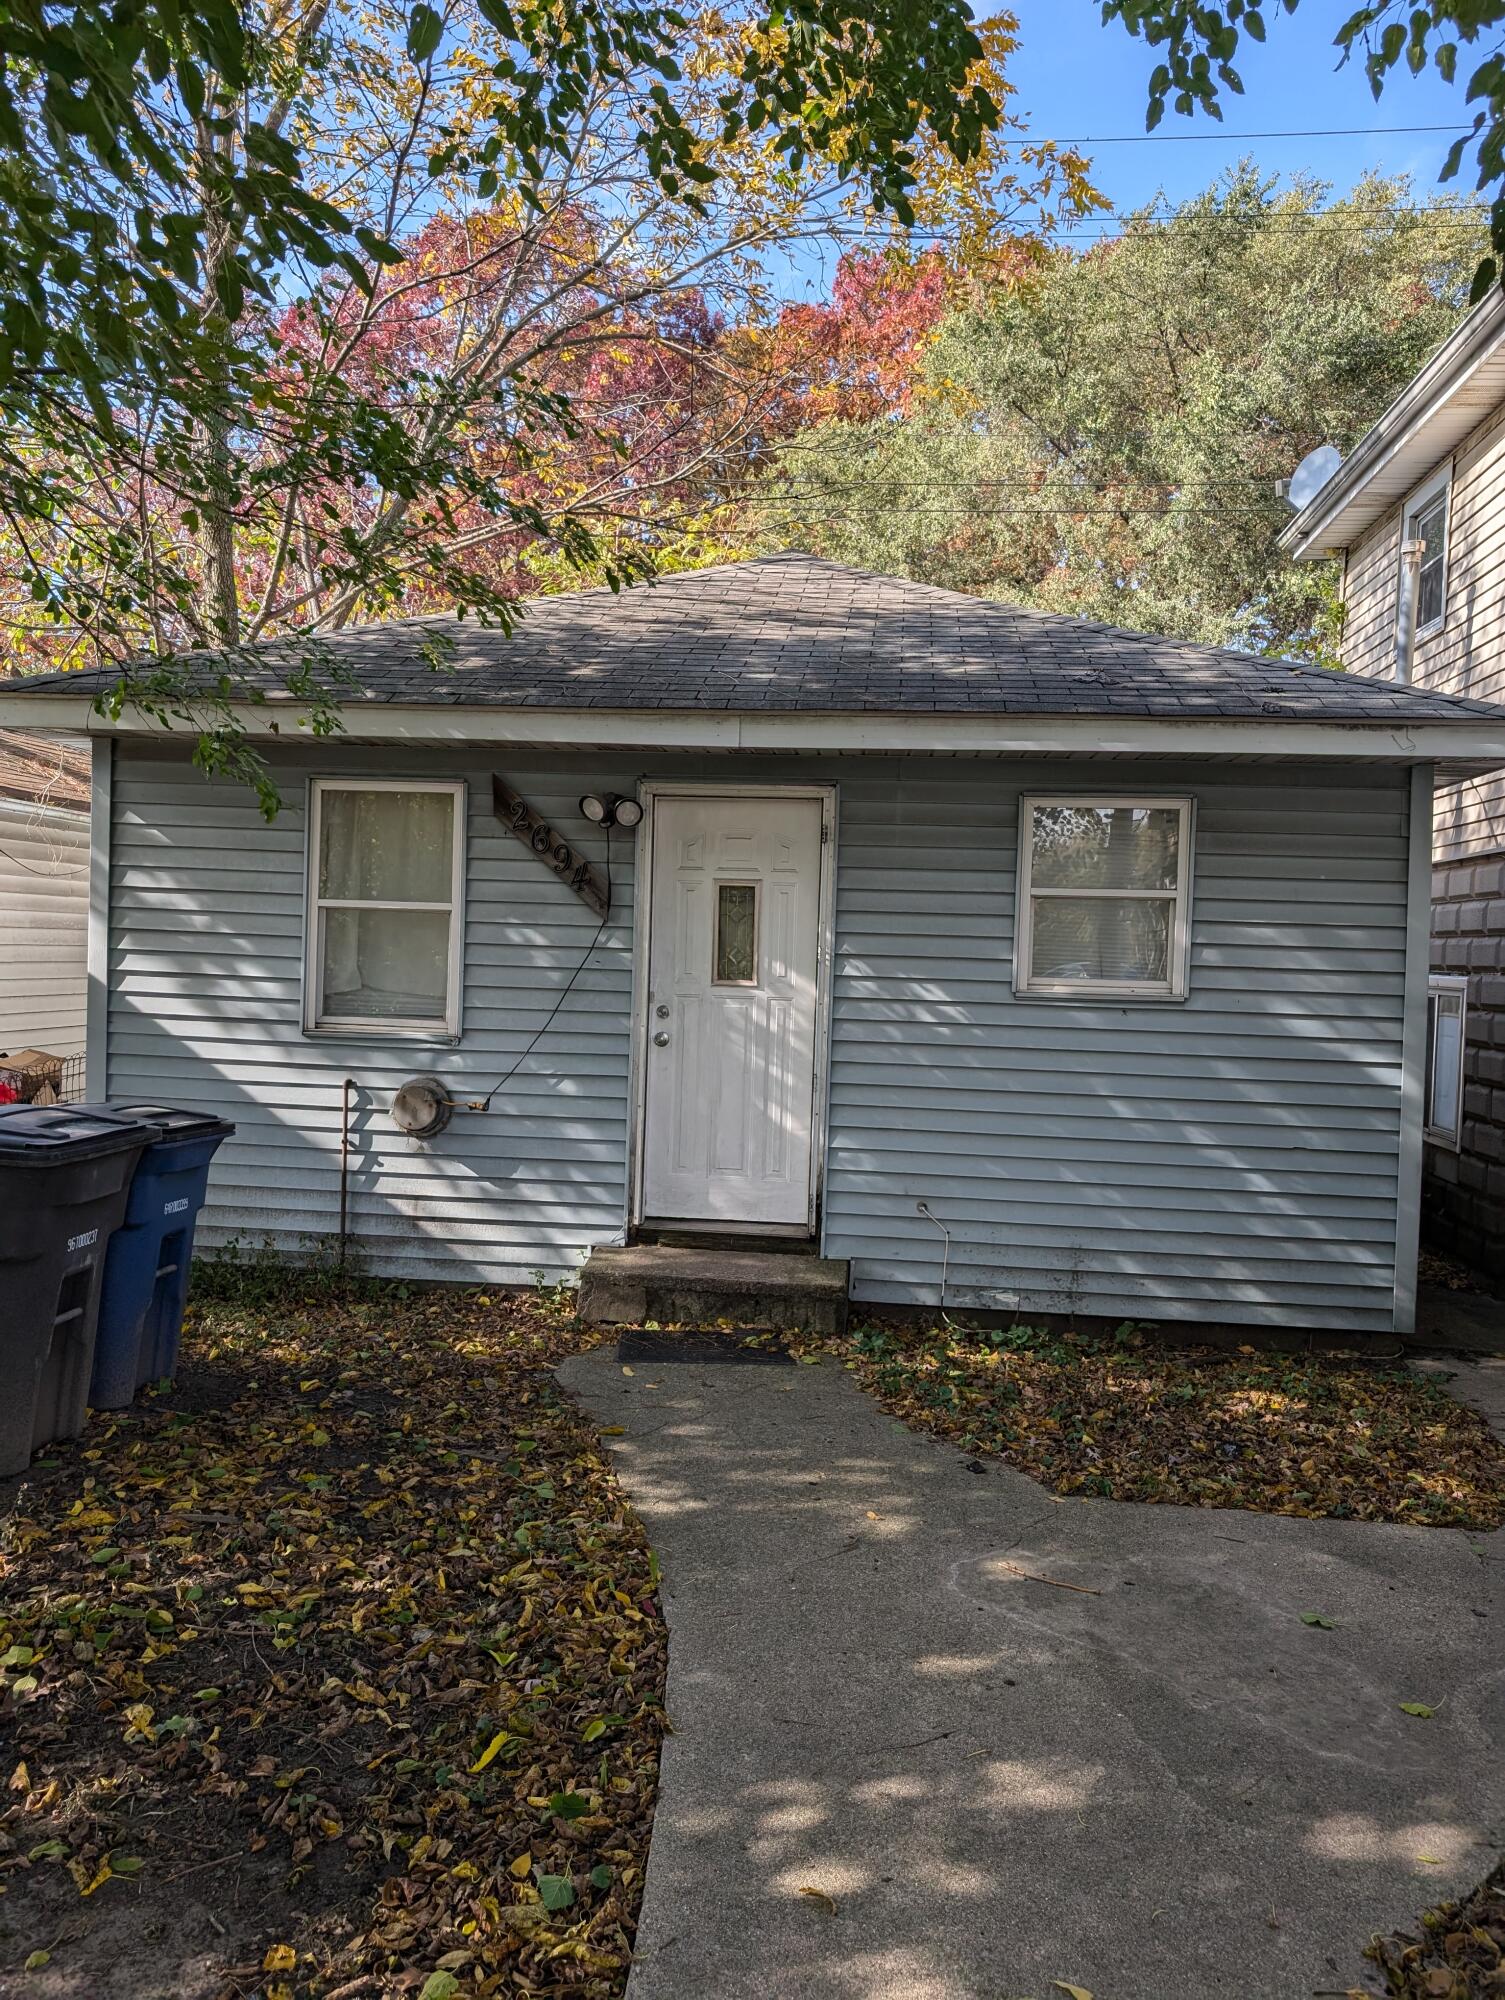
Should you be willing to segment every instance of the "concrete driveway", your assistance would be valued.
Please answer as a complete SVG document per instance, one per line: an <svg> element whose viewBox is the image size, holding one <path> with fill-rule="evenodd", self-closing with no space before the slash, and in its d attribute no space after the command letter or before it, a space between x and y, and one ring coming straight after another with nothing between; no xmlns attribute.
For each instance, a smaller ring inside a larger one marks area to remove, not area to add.
<svg viewBox="0 0 1505 2000"><path fill-rule="evenodd" d="M560 1375L602 1425L623 1427L608 1443L661 1561L671 1637L668 1738L630 2000L1059 2000L1059 1980L1106 2000L1297 2000L1365 1986L1364 1942L1469 1887L1491 1867L1505 1814L1505 1537L1058 1499L997 1463L979 1475L956 1450L901 1429L835 1367L620 1363L610 1350L568 1361ZM1429 1721L1400 1712L1412 1700L1437 1711ZM1333 1620L1332 1631L1303 1625L1304 1611Z"/></svg>

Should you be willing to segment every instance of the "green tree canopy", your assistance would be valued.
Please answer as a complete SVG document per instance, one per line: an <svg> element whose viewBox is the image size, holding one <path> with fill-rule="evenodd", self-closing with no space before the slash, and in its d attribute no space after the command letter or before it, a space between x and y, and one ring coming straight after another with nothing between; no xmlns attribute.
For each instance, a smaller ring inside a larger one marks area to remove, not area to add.
<svg viewBox="0 0 1505 2000"><path fill-rule="evenodd" d="M1460 315L1484 236L1483 218L1473 210L1418 211L1405 181L1370 179L1327 208L1328 188L1311 182L1286 191L1247 166L1167 215L1144 212L1115 240L1081 255L1049 250L1035 275L962 303L937 328L906 415L818 425L797 436L745 519L757 543L810 546L830 556L976 594L1205 642L1329 659L1337 636L1335 579L1327 568L1290 566L1274 545L1288 512L1276 486L1316 444L1349 449Z"/></svg>

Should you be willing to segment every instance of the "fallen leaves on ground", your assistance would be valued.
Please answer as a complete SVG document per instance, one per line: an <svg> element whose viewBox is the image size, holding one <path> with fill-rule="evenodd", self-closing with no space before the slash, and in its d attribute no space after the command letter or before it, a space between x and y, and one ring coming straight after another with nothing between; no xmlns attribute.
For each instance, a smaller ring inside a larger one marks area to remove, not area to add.
<svg viewBox="0 0 1505 2000"><path fill-rule="evenodd" d="M1316 1355L1171 1347L1128 1325L1105 1337L1019 1327L996 1331L909 1328L868 1325L827 1344L895 1417L952 1441L975 1456L997 1455L1059 1493L1298 1515L1493 1529L1505 1518L1505 1449L1480 1415L1405 1368Z"/></svg>
<svg viewBox="0 0 1505 2000"><path fill-rule="evenodd" d="M1419 1255L1418 1280L1422 1284L1459 1292L1480 1293L1487 1288L1477 1274L1464 1265L1440 1253L1423 1249Z"/></svg>
<svg viewBox="0 0 1505 2000"><path fill-rule="evenodd" d="M650 1554L588 1427L555 1386L549 1364L574 1341L568 1316L543 1301L362 1289L331 1294L327 1283L247 1308L230 1298L196 1308L178 1385L114 1416L94 1415L82 1442L54 1448L31 1469L7 1525L0 1678L11 1790L0 1793L0 1968L46 1946L66 1991L105 1990L88 1958L90 1926L120 1921L150 1959L134 1977L123 1960L108 1988L116 1996L169 1990L179 1912L204 1903L223 1944L205 1994L278 1996L617 1995L625 1983L657 1782L666 1647Z"/></svg>
<svg viewBox="0 0 1505 2000"><path fill-rule="evenodd" d="M1496 2000L1505 1990L1505 1869L1502 1865L1465 1901L1445 1905L1424 1914L1419 1935L1398 1934L1373 1941L1366 1955L1378 1966L1391 2000Z"/></svg>

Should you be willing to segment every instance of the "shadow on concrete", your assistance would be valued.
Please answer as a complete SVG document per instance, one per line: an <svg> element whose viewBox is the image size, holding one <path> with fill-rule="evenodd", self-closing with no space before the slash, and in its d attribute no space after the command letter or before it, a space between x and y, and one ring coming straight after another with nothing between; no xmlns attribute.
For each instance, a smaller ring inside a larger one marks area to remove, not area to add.
<svg viewBox="0 0 1505 2000"><path fill-rule="evenodd" d="M598 1419L625 1431L611 1442L619 1474L662 1560L671 1637L671 1721L630 2000L1046 2000L1066 1980L1106 2000L1285 2000L1363 1983L1362 1945L1488 1872L1505 1797L1498 1739L1505 1702L1505 1536L1059 1499L1004 1466L978 1475L959 1452L893 1423L832 1364L790 1370L620 1364L609 1351L571 1360L560 1373ZM1429 1720L1402 1713L1408 1700L1435 1709Z"/></svg>

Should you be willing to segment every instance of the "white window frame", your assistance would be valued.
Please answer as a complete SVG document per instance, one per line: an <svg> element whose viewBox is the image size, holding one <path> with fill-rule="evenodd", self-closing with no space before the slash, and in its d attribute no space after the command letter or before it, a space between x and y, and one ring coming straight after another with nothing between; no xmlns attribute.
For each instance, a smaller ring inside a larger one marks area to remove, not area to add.
<svg viewBox="0 0 1505 2000"><path fill-rule="evenodd" d="M1468 1017L1468 980L1466 976L1431 974L1429 978L1424 1114L1424 1136L1428 1142L1453 1151L1461 1150L1467 1068L1466 1064ZM1458 1000L1458 1065L1454 1123L1450 1126L1438 1125L1433 1117L1438 1026L1443 1012L1435 1003L1441 996Z"/></svg>
<svg viewBox="0 0 1505 2000"><path fill-rule="evenodd" d="M1441 569L1441 589L1440 608L1436 617L1425 623L1418 623L1413 637L1419 641L1443 629L1447 617L1450 548L1450 499L1452 464L1449 460L1444 466L1413 492L1404 503L1401 519L1401 542L1412 539L1412 525L1417 515L1426 511L1441 497L1443 504L1442 537L1439 561ZM1398 578L1398 593L1404 586L1403 570Z"/></svg>
<svg viewBox="0 0 1505 2000"><path fill-rule="evenodd" d="M1194 801L1189 795L1043 793L1021 797L1015 926L1014 991L1019 997L1068 999L1087 1003L1104 998L1170 1001L1184 1000L1188 990ZM1130 808L1145 810L1174 810L1178 815L1178 871L1174 890L1047 889L1041 894L1090 900L1120 900L1126 897L1172 902L1167 977L1165 981L1053 980L1035 978L1032 968L1033 928L1033 840L1035 811L1041 807Z"/></svg>
<svg viewBox="0 0 1505 2000"><path fill-rule="evenodd" d="M357 778L314 778L309 780L304 985L304 1034L358 1037L365 1039L458 1040L461 1030L467 815L467 789L464 781ZM398 900L323 898L318 891L322 836L322 801L326 794L338 791L383 791L445 795L451 799L453 816L451 897L448 905ZM324 910L341 907L448 910L450 925L445 1007L443 1018L338 1017L323 1013Z"/></svg>

